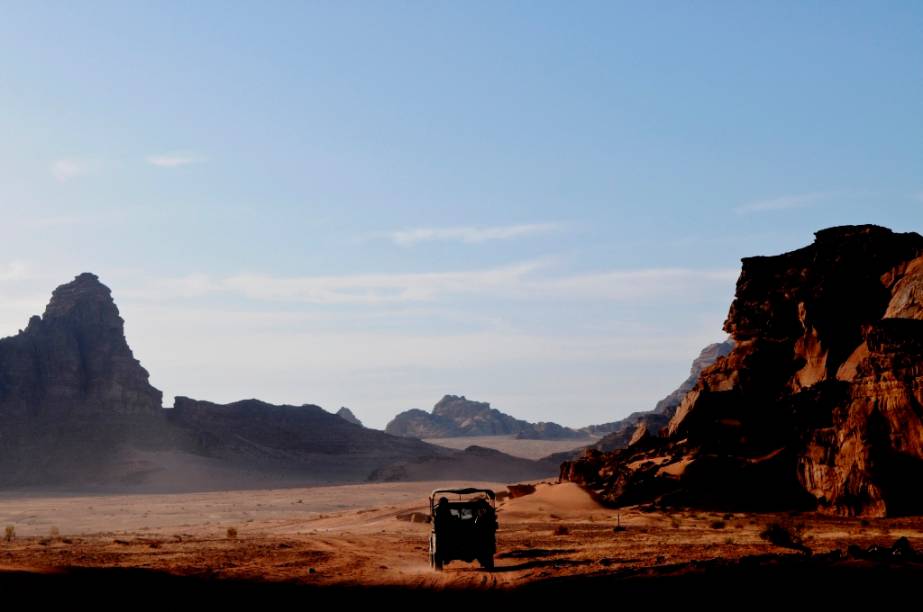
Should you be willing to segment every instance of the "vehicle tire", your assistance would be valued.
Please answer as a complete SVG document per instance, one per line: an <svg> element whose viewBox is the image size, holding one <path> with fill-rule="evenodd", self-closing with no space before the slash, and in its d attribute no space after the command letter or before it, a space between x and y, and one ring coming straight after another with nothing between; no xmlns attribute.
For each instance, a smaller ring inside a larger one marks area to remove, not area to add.
<svg viewBox="0 0 923 612"><path fill-rule="evenodd" d="M437 544L435 535L431 533L430 542L430 560L431 566L434 570L441 571L443 568L443 561L437 548Z"/></svg>

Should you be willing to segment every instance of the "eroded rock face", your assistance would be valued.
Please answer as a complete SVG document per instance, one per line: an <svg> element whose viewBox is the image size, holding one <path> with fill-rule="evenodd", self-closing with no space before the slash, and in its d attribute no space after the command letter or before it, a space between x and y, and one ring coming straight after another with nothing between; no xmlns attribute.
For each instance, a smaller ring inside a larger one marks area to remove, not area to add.
<svg viewBox="0 0 923 612"><path fill-rule="evenodd" d="M47 412L75 410L123 414L155 414L161 410L162 393L149 384L149 374L134 357L125 339L123 321L108 289L93 274L85 273L56 289L42 317L33 316L25 329L15 336L0 340L0 410L6 415L33 415Z"/></svg>
<svg viewBox="0 0 923 612"><path fill-rule="evenodd" d="M917 258L908 264L905 270L896 270L883 280L893 282L892 297L884 318L892 318L923 319L923 258Z"/></svg>
<svg viewBox="0 0 923 612"><path fill-rule="evenodd" d="M799 458L799 478L807 490L816 497L822 506L832 507L845 513L875 515L920 513L923 509L923 442L923 320L883 319L865 330L868 355L859 365L850 386L848 400L834 407L829 425L812 431L805 450Z"/></svg>
<svg viewBox="0 0 923 612"><path fill-rule="evenodd" d="M609 452L627 447L641 427L649 434L656 435L662 429L667 426L688 392L693 389L702 371L720 358L726 356L734 347L734 340L728 339L723 342L711 344L704 348L691 364L689 377L674 391L656 404L653 410L633 413L620 421L585 428L586 431L602 433L606 434L592 447L598 450Z"/></svg>
<svg viewBox="0 0 923 612"><path fill-rule="evenodd" d="M744 258L736 294L724 328L736 341L735 349L705 370L675 412L664 435L651 442L593 459L596 467L562 466L562 478L576 473L615 504L645 501L759 509L816 506L838 513L876 515L923 511L923 495L917 492L923 471L923 431L921 401L921 366L920 275L923 238L915 233L898 234L877 226L847 226L819 231L812 245L780 256Z"/></svg>
<svg viewBox="0 0 923 612"><path fill-rule="evenodd" d="M135 440L139 446L157 445L168 437L161 407L162 393L149 384L148 373L134 357L124 337L123 322L107 288L94 275L85 273L55 290L43 316L32 316L27 327L16 335L0 340L0 451L0 483L16 484L82 482L90 478L104 478L104 472L117 461L121 446L128 439Z"/></svg>

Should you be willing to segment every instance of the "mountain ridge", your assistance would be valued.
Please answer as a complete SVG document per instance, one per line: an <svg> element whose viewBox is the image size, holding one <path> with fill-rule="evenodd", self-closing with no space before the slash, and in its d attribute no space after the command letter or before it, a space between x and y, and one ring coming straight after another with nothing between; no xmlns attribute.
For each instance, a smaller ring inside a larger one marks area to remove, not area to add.
<svg viewBox="0 0 923 612"><path fill-rule="evenodd" d="M148 372L134 356L124 336L124 323L110 291L93 273L83 273L55 289L42 316L31 316L25 330L0 342L0 487L39 486L139 490L152 485L161 490L190 490L273 484L281 486L311 482L365 481L373 472L401 463L438 459L456 473L482 480L489 475L483 465L470 461L464 453L369 429L314 405L280 406L252 399L224 405L178 396L172 408L163 408L162 393L150 384ZM548 466L503 455L497 460L516 468L509 471L525 478L549 476Z"/></svg>

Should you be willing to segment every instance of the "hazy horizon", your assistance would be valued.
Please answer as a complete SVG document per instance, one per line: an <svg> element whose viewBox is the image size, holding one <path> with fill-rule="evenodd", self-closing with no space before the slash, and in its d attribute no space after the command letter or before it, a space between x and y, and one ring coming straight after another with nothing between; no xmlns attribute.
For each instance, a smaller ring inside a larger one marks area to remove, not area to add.
<svg viewBox="0 0 923 612"><path fill-rule="evenodd" d="M899 231L920 231L923 208L923 123L923 39L918 35L923 9L918 3L775 4L771 6L595 3L479 3L420 5L279 3L260 11L226 3L93 4L93 8L38 2L0 5L0 126L0 208L12 230L0 246L0 337L14 334L44 309L53 288L89 271L109 287L126 323L127 341L170 406L175 394L224 403L251 397L276 403L348 406L366 425L381 428L400 410L430 407L445 394L466 395L522 419L584 427L650 408L683 381L698 350L727 336L721 328L732 298L741 257L782 253L811 243L813 231L834 225L874 223Z"/></svg>

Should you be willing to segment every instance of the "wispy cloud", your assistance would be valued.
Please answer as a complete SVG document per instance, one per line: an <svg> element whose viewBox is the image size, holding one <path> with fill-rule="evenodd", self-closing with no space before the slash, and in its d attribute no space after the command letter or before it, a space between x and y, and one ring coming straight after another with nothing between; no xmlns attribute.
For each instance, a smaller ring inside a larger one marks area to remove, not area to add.
<svg viewBox="0 0 923 612"><path fill-rule="evenodd" d="M57 159L51 164L51 174L58 182L65 182L80 177L95 173L100 169L101 164L98 160L73 158Z"/></svg>
<svg viewBox="0 0 923 612"><path fill-rule="evenodd" d="M802 208L807 207L832 197L837 194L834 192L818 192L812 193L780 196L778 197L754 201L743 204L734 209L739 214L766 212Z"/></svg>
<svg viewBox="0 0 923 612"><path fill-rule="evenodd" d="M531 261L508 266L466 271L421 273L283 277L257 274L243 274L220 278L198 275L154 281L131 292L131 297L142 299L196 298L216 294L229 294L256 301L326 304L377 304L427 302L464 296L488 296L492 299L611 300L617 301L658 299L669 296L693 296L698 291L713 292L722 286L731 287L739 271L730 269L706 270L679 268L661 268L606 271L565 275L548 275L547 262Z"/></svg>
<svg viewBox="0 0 923 612"><path fill-rule="evenodd" d="M466 243L479 243L494 240L504 240L548 233L559 230L561 225L552 223L543 223L539 224L525 224L517 225L480 227L476 226L467 226L440 228L410 228L392 232L388 235L394 243L401 246L412 246L421 242L444 241L456 241Z"/></svg>
<svg viewBox="0 0 923 612"><path fill-rule="evenodd" d="M172 168L201 163L208 161L207 157L193 152L176 152L156 155L149 155L146 159L149 164L159 167Z"/></svg>
<svg viewBox="0 0 923 612"><path fill-rule="evenodd" d="M21 280L27 278L29 270L27 265L24 262L15 260L0 266L0 281L8 281Z"/></svg>

